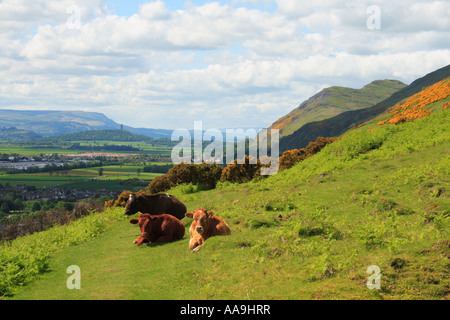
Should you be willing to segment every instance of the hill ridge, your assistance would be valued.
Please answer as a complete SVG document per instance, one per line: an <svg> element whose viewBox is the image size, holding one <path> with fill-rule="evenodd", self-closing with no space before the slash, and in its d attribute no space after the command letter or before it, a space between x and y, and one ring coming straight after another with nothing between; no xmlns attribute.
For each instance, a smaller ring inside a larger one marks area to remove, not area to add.
<svg viewBox="0 0 450 320"><path fill-rule="evenodd" d="M0 109L0 127L15 127L19 129L31 131L43 136L51 136L69 133L73 133L91 130L102 130L107 129L111 130L120 129L121 125L109 118L105 114L98 112L90 112L77 110L73 111L41 110L26 110ZM170 137L172 130L163 129L135 128L123 124L123 128L134 134L145 135L152 138L159 138Z"/></svg>
<svg viewBox="0 0 450 320"><path fill-rule="evenodd" d="M272 129L280 129L280 137L288 136L307 123L326 119L346 111L361 109L372 105L388 97L400 89L407 86L402 81L386 79L384 80L375 80L359 89L355 89L341 86L333 86L324 89L303 102L299 106L283 117L274 122L269 128Z"/></svg>

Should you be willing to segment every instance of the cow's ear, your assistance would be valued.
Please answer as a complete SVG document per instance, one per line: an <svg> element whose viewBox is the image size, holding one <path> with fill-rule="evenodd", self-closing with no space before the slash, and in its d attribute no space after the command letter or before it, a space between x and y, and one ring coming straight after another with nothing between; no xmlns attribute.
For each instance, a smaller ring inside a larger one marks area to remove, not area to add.
<svg viewBox="0 0 450 320"><path fill-rule="evenodd" d="M213 211L209 211L211 212L208 212L208 216L210 217L214 216L214 212Z"/></svg>
<svg viewBox="0 0 450 320"><path fill-rule="evenodd" d="M193 219L193 213L191 213L189 212L185 214L185 216L191 219Z"/></svg>
<svg viewBox="0 0 450 320"><path fill-rule="evenodd" d="M138 224L139 220L137 219L131 219L130 222L132 224Z"/></svg>

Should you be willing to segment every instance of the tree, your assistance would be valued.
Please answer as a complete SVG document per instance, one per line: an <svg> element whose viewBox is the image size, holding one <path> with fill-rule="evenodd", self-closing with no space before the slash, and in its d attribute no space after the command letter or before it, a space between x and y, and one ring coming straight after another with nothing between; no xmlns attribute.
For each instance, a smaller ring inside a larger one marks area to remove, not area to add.
<svg viewBox="0 0 450 320"><path fill-rule="evenodd" d="M0 208L0 212L1 214L5 214L6 215L10 213L10 209L7 203L3 203Z"/></svg>
<svg viewBox="0 0 450 320"><path fill-rule="evenodd" d="M98 169L98 174L99 176L103 176L104 169L102 167Z"/></svg>
<svg viewBox="0 0 450 320"><path fill-rule="evenodd" d="M41 204L39 202L35 202L32 207L32 211L34 212L36 211L40 211L41 209Z"/></svg>

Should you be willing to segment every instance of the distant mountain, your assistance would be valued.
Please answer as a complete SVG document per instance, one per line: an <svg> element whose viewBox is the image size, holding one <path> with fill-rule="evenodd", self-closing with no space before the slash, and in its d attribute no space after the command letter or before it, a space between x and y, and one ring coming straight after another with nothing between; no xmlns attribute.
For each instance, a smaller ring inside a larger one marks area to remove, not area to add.
<svg viewBox="0 0 450 320"><path fill-rule="evenodd" d="M121 128L121 125L110 119L101 113L94 112L72 111L55 111L21 110L0 110L0 127L15 127L15 128L34 132L39 135L46 136L51 136L85 131L90 130L116 130ZM123 126L124 129L133 133L147 136L153 138L171 137L172 130L139 128L134 128L127 126Z"/></svg>
<svg viewBox="0 0 450 320"><path fill-rule="evenodd" d="M318 121L331 118L343 112L367 108L389 97L394 93L407 85L397 80L379 80L371 83L360 89L356 89L334 86L323 90L304 102L298 107L285 116L273 123L270 129L280 129L280 137L285 137L292 134L306 124L314 121Z"/></svg>
<svg viewBox="0 0 450 320"><path fill-rule="evenodd" d="M320 121L316 121L305 124L299 129L295 131L289 136L285 136L280 139L280 152L292 149L297 149L305 147L310 141L314 141L319 137L336 137L357 126L376 117L392 107L399 102L423 90L424 88L434 84L450 76L450 65L448 65L412 82L409 86L403 88L394 93L388 98L370 107L362 109L344 112L336 116Z"/></svg>

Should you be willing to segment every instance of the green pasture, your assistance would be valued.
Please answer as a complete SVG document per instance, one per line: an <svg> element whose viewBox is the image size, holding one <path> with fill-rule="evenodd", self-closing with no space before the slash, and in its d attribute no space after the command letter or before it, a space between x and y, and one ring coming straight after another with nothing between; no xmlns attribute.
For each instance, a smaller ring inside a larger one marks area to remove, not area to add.
<svg viewBox="0 0 450 320"><path fill-rule="evenodd" d="M65 185L72 183L86 180L86 177L80 176L58 176L54 173L52 177L48 174L44 175L32 174L19 174L9 175L5 174L0 176L0 184L4 185L7 183L11 186L21 185L34 186L38 188L46 187L50 187L60 185L60 186Z"/></svg>
<svg viewBox="0 0 450 320"><path fill-rule="evenodd" d="M47 172L43 173L27 174L0 174L0 184L4 184L8 183L12 186L23 184L29 186L34 186L40 188L45 186L49 187L56 186L61 186L72 187L80 189L86 188L91 189L95 187L97 189L105 188L110 189L114 184L114 188L122 189L119 184L113 182L132 179L151 180L162 174L154 173L143 173L143 167L137 166L103 166L103 175L99 177L99 167L76 169L70 170L66 172L54 171L51 174ZM140 175L137 174L137 169L141 169Z"/></svg>
<svg viewBox="0 0 450 320"><path fill-rule="evenodd" d="M0 143L0 153L13 154L19 154L25 156L34 156L42 154L44 155L49 154L61 154L63 155L65 154L80 153L84 151L69 150L65 148L60 147L54 148L43 148L41 147L35 148L32 146L21 146L13 144L6 142L2 142L4 143Z"/></svg>

